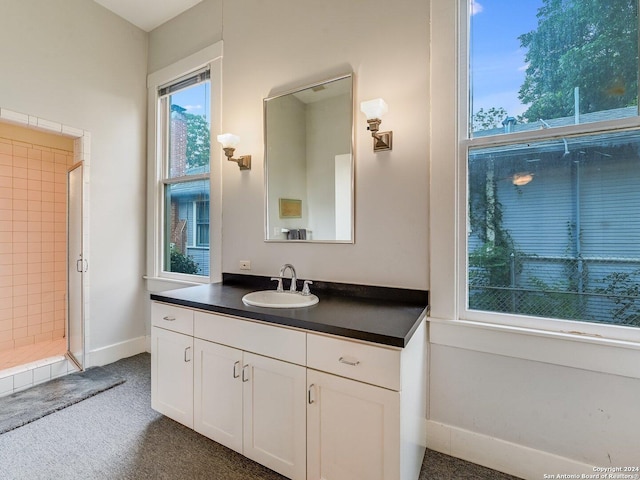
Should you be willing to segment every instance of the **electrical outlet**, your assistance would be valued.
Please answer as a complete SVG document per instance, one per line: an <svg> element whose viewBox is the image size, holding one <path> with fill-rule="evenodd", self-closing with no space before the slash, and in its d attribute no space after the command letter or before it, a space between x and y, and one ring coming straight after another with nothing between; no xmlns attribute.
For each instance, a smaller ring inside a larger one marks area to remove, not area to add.
<svg viewBox="0 0 640 480"><path fill-rule="evenodd" d="M242 260L239 262L239 266L240 270L251 270L251 262L248 260Z"/></svg>

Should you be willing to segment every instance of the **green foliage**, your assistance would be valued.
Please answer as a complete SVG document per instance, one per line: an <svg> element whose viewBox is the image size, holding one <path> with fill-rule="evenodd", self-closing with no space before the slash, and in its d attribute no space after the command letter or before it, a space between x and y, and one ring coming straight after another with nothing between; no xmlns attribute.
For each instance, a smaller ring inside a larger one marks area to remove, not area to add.
<svg viewBox="0 0 640 480"><path fill-rule="evenodd" d="M178 250L172 244L170 254L170 271L172 272L190 274L197 274L198 272L199 265L194 261L192 256L184 254Z"/></svg>
<svg viewBox="0 0 640 480"><path fill-rule="evenodd" d="M502 107L491 107L486 111L481 107L472 117L472 130L475 131L487 130L502 127L502 122L508 115L506 110Z"/></svg>
<svg viewBox="0 0 640 480"><path fill-rule="evenodd" d="M512 270L515 266L515 255L511 247L497 246L490 242L486 242L469 254L469 285L470 289L469 304L472 309L501 312L512 312L512 293L510 289L511 283Z"/></svg>
<svg viewBox="0 0 640 480"><path fill-rule="evenodd" d="M551 285L536 277L528 279L534 289L525 291L519 299L517 313L536 316L551 317L562 319L579 320L589 320L584 317L584 300L581 294L572 289L571 284L571 278L566 282L559 281Z"/></svg>
<svg viewBox="0 0 640 480"><path fill-rule="evenodd" d="M188 168L207 165L209 164L210 152L210 128L208 122L204 116L187 113L183 113L186 120L187 128L187 139L186 152Z"/></svg>
<svg viewBox="0 0 640 480"><path fill-rule="evenodd" d="M470 188L469 207L469 220L471 231L484 243L469 254L469 300L470 308L491 311L512 311L513 297L511 290L512 276L516 275L521 269L519 262L516 262L517 255L514 243L509 233L502 225L502 206L496 199L497 194L495 181L491 180L486 185L480 184ZM477 170L468 177L481 183L485 179L494 177L493 164L489 162L475 162L469 168Z"/></svg>
<svg viewBox="0 0 640 480"><path fill-rule="evenodd" d="M615 305L612 310L613 323L640 327L640 285L637 280L640 275L640 269L630 272L614 272L606 276L601 282L607 286L596 290L598 293L610 296Z"/></svg>
<svg viewBox="0 0 640 480"><path fill-rule="evenodd" d="M484 253L478 251L479 256L491 263L495 261L495 255L509 254L514 251L514 243L508 231L502 227L503 218L502 205L497 199L497 188L493 160L489 159L488 161L477 161L469 163L469 221L471 230L485 243L482 249Z"/></svg>
<svg viewBox="0 0 640 480"><path fill-rule="evenodd" d="M569 116L574 114L574 87L580 87L580 113L600 111L637 104L638 35L637 24L637 0L543 0L543 6L538 10L538 29L519 36L521 46L527 49L525 59L528 65L525 80L519 91L519 98L525 104L531 104L523 117L531 121Z"/></svg>
<svg viewBox="0 0 640 480"><path fill-rule="evenodd" d="M469 264L470 270L477 272L473 275L474 284L482 284L492 286L509 286L511 279L511 257L513 250L511 247L499 246L486 242L469 255Z"/></svg>

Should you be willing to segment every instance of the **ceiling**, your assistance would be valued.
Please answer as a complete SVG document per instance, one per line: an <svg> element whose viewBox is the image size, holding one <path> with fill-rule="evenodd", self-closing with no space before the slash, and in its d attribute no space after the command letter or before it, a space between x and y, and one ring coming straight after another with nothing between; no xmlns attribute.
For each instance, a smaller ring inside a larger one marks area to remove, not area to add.
<svg viewBox="0 0 640 480"><path fill-rule="evenodd" d="M203 0L93 0L96 2L145 31L148 32L192 7Z"/></svg>

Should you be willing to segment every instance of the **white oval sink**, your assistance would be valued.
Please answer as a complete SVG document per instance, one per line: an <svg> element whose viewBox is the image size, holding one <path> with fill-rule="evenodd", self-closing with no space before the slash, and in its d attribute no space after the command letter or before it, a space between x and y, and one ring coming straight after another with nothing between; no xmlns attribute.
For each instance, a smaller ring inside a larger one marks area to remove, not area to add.
<svg viewBox="0 0 640 480"><path fill-rule="evenodd" d="M258 291L249 293L243 296L242 300L246 305L271 308L296 308L307 307L319 303L319 298L315 295L302 295L301 293L288 291L278 292L275 290L267 290L265 291Z"/></svg>

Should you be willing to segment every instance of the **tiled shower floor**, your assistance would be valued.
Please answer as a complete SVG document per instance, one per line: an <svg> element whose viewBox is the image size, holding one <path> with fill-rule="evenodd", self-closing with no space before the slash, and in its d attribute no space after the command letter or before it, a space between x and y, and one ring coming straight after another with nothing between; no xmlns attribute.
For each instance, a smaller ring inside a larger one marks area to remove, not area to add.
<svg viewBox="0 0 640 480"><path fill-rule="evenodd" d="M0 352L0 371L51 357L62 356L67 352L67 341L65 337L54 341L37 343L32 345L21 347L6 351Z"/></svg>

